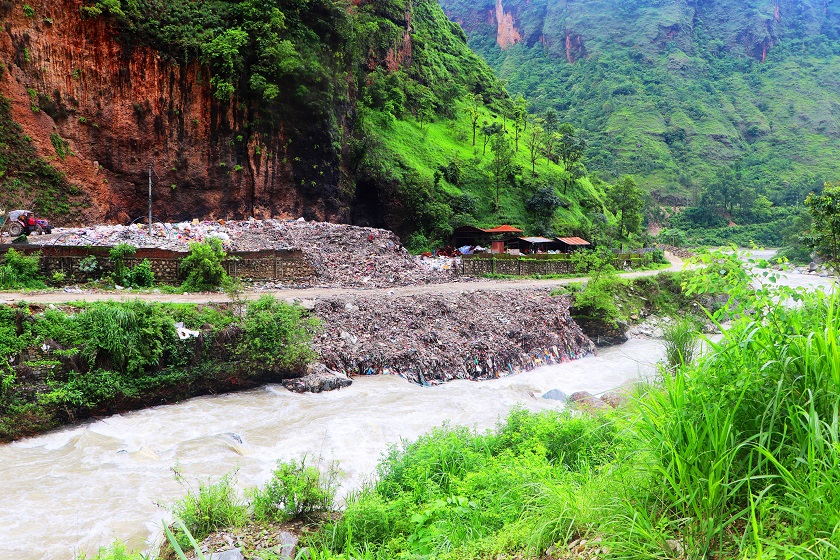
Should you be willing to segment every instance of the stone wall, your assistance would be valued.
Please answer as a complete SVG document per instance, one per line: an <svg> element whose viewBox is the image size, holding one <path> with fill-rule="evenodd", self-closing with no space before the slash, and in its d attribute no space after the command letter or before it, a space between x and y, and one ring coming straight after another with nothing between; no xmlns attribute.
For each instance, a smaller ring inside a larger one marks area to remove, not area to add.
<svg viewBox="0 0 840 560"><path fill-rule="evenodd" d="M223 264L229 275L247 280L262 281L303 282L315 276L315 269L299 249L286 249L249 252L230 252ZM82 282L98 278L104 273L110 272L112 267L108 258L110 247L97 246L89 247L67 246L38 246L14 245L14 249L25 254L32 254L40 252L40 272L50 278L55 271L64 273L68 281ZM126 259L127 266L132 267L148 258L157 281L173 284L181 282L180 262L188 253L163 249L147 248L139 248L132 257ZM92 271L83 271L80 267L80 263L92 256L96 258L97 269ZM0 249L0 259L13 246L3 245Z"/></svg>
<svg viewBox="0 0 840 560"><path fill-rule="evenodd" d="M544 275L562 275L576 273L575 265L571 259L562 255L535 255L524 257L518 257L511 255L502 254L489 256L480 255L464 256L461 260L461 264L458 270L460 274L470 276L478 276L490 274L517 276ZM646 261L645 256L632 254L626 255L617 255L613 262L613 266L619 270L638 268L644 265Z"/></svg>

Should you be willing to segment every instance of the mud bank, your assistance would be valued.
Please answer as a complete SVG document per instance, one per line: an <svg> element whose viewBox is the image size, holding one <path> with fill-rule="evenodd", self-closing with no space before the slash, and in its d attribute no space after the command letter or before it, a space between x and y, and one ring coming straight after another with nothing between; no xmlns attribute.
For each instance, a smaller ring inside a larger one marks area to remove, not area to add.
<svg viewBox="0 0 840 560"><path fill-rule="evenodd" d="M564 296L551 297L547 288L517 291L477 291L460 293L411 295L399 297L355 296L321 299L314 303L313 313L322 320L324 331L314 339L315 348L327 368L346 375L394 374L421 385L432 385L455 379L481 380L502 377L543 366L573 360L593 353L596 347L572 319L569 313L570 299Z"/></svg>

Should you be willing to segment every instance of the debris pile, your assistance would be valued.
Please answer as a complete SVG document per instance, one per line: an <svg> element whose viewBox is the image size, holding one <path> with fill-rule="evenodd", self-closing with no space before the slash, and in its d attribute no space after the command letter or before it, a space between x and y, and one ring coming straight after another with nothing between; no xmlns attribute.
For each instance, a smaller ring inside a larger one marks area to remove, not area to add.
<svg viewBox="0 0 840 560"><path fill-rule="evenodd" d="M594 352L595 347L570 317L568 297L551 297L548 290L482 291L447 294L429 294L393 297L348 296L343 298L318 299L312 312L321 319L326 330L315 338L315 348L328 369L351 375L394 374L421 385L432 385L455 379L477 380L506 376L545 365L576 359Z"/></svg>
<svg viewBox="0 0 840 560"><path fill-rule="evenodd" d="M214 237L221 239L227 251L252 251L293 248L302 250L305 257L313 263L317 274L309 284L327 287L377 288L429 283L451 282L456 279L457 259L422 259L413 257L405 250L396 234L387 230L321 222L306 222L301 219L294 221L270 220L182 222L173 224L154 223L152 236L145 225L102 225L84 228L55 228L52 235L30 237L30 244L72 246L110 246L125 243L141 248L159 248L177 251L188 251L190 243Z"/></svg>

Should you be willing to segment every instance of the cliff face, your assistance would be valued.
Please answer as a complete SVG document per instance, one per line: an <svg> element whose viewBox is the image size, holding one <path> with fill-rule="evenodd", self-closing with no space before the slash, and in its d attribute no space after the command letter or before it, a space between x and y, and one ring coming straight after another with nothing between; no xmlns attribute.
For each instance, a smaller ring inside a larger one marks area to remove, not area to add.
<svg viewBox="0 0 840 560"><path fill-rule="evenodd" d="M840 4L826 0L748 0L734 4L724 0L504 0L504 17L478 18L470 14L498 14L501 0L480 0L476 3L462 0L441 0L441 4L448 15L463 25L468 34L498 34L498 45L504 49L518 42L507 37L518 37L530 46L540 41L552 52L573 62L586 54L608 51L616 44L653 54L675 45L689 53L696 51L698 40L695 33L700 28L705 35L715 38L727 52L764 60L769 50L783 39L830 32L840 26Z"/></svg>
<svg viewBox="0 0 840 560"><path fill-rule="evenodd" d="M4 11L5 30L0 35L0 57L7 70L0 82L0 93L11 101L12 115L35 144L40 155L65 174L68 182L91 194L92 205L85 211L85 219L127 222L144 214L147 202L148 166L153 165L154 214L161 219L183 219L193 217L306 216L327 219L340 217L339 206L329 190L313 194L297 187L291 161L296 157L281 123L280 133L272 137L242 133L243 124L257 116L255 108L217 101L211 94L207 76L198 64L178 65L146 47L126 48L116 40L115 31L104 18L81 18L81 0L48 0L30 3L36 15L28 17L19 3ZM337 161L320 161L316 150L305 159L328 170L324 182L338 183ZM56 156L53 138L56 133L66 142L73 155L62 160Z"/></svg>

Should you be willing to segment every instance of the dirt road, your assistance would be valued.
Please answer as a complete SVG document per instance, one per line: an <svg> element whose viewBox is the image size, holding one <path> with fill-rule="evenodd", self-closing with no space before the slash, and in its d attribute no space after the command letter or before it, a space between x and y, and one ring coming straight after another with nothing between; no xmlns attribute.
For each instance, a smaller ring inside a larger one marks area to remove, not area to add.
<svg viewBox="0 0 840 560"><path fill-rule="evenodd" d="M438 294L484 290L520 290L534 287L549 288L586 281L589 277L579 277L554 280L525 279L521 280L483 280L408 286L365 290L354 288L311 288L249 291L243 295L247 299L255 299L265 294L271 294L280 299L293 299L302 300L351 295L379 295L383 297L434 293ZM21 301L43 304L56 304L76 301L131 300L135 299L175 303L196 303L229 302L229 297L224 293L198 293L170 294L126 291L85 291L81 293L61 291L39 292L0 292L0 303L10 304ZM683 260L666 252L670 265L667 269L652 270L620 273L622 278L633 278L655 275L665 271L680 271L684 265Z"/></svg>

